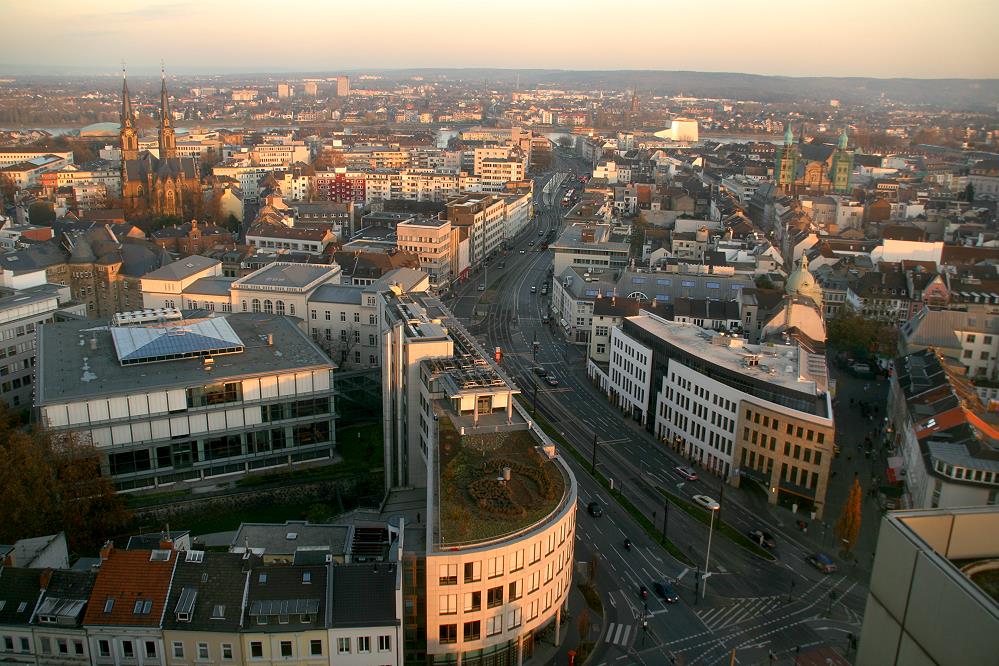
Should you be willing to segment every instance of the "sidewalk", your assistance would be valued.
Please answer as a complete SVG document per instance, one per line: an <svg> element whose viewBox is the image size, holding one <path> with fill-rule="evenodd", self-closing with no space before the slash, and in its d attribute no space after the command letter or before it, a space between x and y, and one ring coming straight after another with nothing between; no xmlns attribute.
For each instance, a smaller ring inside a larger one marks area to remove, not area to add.
<svg viewBox="0 0 999 666"><path fill-rule="evenodd" d="M588 609L584 598L576 584L576 579L574 575L568 601L569 613L563 613L559 644L554 644L552 636L548 638L536 640L533 657L523 662L530 666L566 666L569 662L568 651L573 650L578 650L580 639L578 628L578 618L583 609L587 610L590 625L596 624L599 626L602 618ZM590 640L596 641L599 630L590 632ZM577 660L575 666L581 666L581 662Z"/></svg>

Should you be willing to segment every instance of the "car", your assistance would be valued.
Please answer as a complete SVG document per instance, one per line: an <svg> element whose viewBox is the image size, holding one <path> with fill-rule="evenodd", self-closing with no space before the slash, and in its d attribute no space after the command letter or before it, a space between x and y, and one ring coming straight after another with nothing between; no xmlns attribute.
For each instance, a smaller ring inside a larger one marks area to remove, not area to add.
<svg viewBox="0 0 999 666"><path fill-rule="evenodd" d="M546 383L550 386L558 386L559 382L557 378L553 375L549 374L545 378Z"/></svg>
<svg viewBox="0 0 999 666"><path fill-rule="evenodd" d="M531 371L536 375L542 377L546 377L548 373L547 369L541 366L534 366Z"/></svg>
<svg viewBox="0 0 999 666"><path fill-rule="evenodd" d="M525 254L525 250L521 249L520 251L519 249L519 254Z"/></svg>
<svg viewBox="0 0 999 666"><path fill-rule="evenodd" d="M499 262L497 266L498 269L502 269L506 266L505 262Z"/></svg>
<svg viewBox="0 0 999 666"><path fill-rule="evenodd" d="M829 556L821 552L817 552L810 555L806 558L806 561L824 574L829 574L838 571L838 567Z"/></svg>
<svg viewBox="0 0 999 666"><path fill-rule="evenodd" d="M543 295L547 295L548 291L548 290L547 286L543 287L542 286L541 293Z"/></svg>
<svg viewBox="0 0 999 666"><path fill-rule="evenodd" d="M698 476L691 468L682 466L678 466L674 469L681 477L688 481L698 481Z"/></svg>
<svg viewBox="0 0 999 666"><path fill-rule="evenodd" d="M537 287L535 286L531 286L530 291L532 294L536 293L537 289Z"/></svg>
<svg viewBox="0 0 999 666"><path fill-rule="evenodd" d="M695 495L691 497L694 502L704 508L714 511L720 509L720 505L717 501L710 497L705 495Z"/></svg>
<svg viewBox="0 0 999 666"><path fill-rule="evenodd" d="M538 236L540 237L544 235L544 231L543 230L539 230L538 232Z"/></svg>
<svg viewBox="0 0 999 666"><path fill-rule="evenodd" d="M665 580L654 582L655 593L668 603L677 603L679 600L679 595L674 587L670 583Z"/></svg>
<svg viewBox="0 0 999 666"><path fill-rule="evenodd" d="M478 291L482 292L486 290L486 284L482 283L478 285Z"/></svg>
<svg viewBox="0 0 999 666"><path fill-rule="evenodd" d="M590 515L594 517L601 517L603 514L603 509L600 503L594 501L588 504L587 510Z"/></svg>
<svg viewBox="0 0 999 666"><path fill-rule="evenodd" d="M774 548L776 544L773 536L769 533L758 529L747 531L747 536L754 542L767 548Z"/></svg>
<svg viewBox="0 0 999 666"><path fill-rule="evenodd" d="M544 324L548 324L550 319L548 315L544 315L542 318L542 323Z"/></svg>
<svg viewBox="0 0 999 666"><path fill-rule="evenodd" d="M535 243L532 239L528 244L529 246L533 247Z"/></svg>

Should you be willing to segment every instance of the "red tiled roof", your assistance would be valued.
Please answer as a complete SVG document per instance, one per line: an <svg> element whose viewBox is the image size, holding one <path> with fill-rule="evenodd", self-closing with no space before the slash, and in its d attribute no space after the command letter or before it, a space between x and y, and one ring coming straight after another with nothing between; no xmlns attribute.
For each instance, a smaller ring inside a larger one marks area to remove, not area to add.
<svg viewBox="0 0 999 666"><path fill-rule="evenodd" d="M169 550L170 557L167 561L150 560L152 551L145 550L129 551L112 550L107 559L102 562L95 581L84 618L84 625L116 625L158 627L161 623L178 553ZM148 613L135 613L136 604L139 600L152 602ZM104 613L109 598L114 598L114 603L110 612Z"/></svg>

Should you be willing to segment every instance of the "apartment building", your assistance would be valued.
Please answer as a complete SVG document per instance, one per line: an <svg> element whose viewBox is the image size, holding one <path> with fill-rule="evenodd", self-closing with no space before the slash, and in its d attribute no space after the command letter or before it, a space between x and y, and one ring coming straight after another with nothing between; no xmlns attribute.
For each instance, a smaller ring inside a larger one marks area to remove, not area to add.
<svg viewBox="0 0 999 666"><path fill-rule="evenodd" d="M968 377L992 381L999 378L999 315L985 312L971 312L963 310L939 310L924 306L915 316L900 327L899 350L906 355L925 349L934 349L938 353L954 360L966 368Z"/></svg>
<svg viewBox="0 0 999 666"><path fill-rule="evenodd" d="M452 281L451 266L451 245L452 227L450 221L436 218L412 218L399 223L396 227L398 250L415 253L419 257L421 270L428 274L431 290L437 291L448 287Z"/></svg>
<svg viewBox="0 0 999 666"><path fill-rule="evenodd" d="M9 166L47 156L52 155L62 160L67 164L72 164L74 159L73 151L59 151L41 150L15 146L13 147L0 147L0 168Z"/></svg>
<svg viewBox="0 0 999 666"><path fill-rule="evenodd" d="M555 242L549 245L554 252L554 270L556 275L561 275L568 266L577 266L588 270L599 269L623 269L628 263L630 245L624 238L618 239L612 237L611 225L594 223L571 223L564 228Z"/></svg>
<svg viewBox="0 0 999 666"><path fill-rule="evenodd" d="M0 399L10 407L26 409L31 406L32 401L37 342L36 334L39 326L55 321L57 316L86 317L86 305L71 301L68 287L44 283L39 285L18 290L0 290L10 295L0 296Z"/></svg>
<svg viewBox="0 0 999 666"><path fill-rule="evenodd" d="M824 510L826 485L833 451L834 423L825 358L791 345L749 345L740 337L671 321L642 310L637 316L624 318L621 328L611 330L608 394L612 402L641 423L666 444L736 486L748 480L762 485L770 502L808 509L820 517Z"/></svg>
<svg viewBox="0 0 999 666"><path fill-rule="evenodd" d="M40 422L54 432L74 432L93 444L102 457L102 473L113 480L119 492L200 482L220 476L238 476L257 469L290 466L331 458L335 445L333 422L335 416L331 375L336 366L289 318L255 310L251 312L126 326L96 325L87 321L57 322L40 327L35 404Z"/></svg>
<svg viewBox="0 0 999 666"><path fill-rule="evenodd" d="M894 456L890 460L886 477L900 485L900 500L902 507L915 509L992 505L999 503L999 422L993 409L994 402L983 403L959 363L930 348L915 352L895 360L888 403L887 428Z"/></svg>
<svg viewBox="0 0 999 666"><path fill-rule="evenodd" d="M471 243L470 248L471 252L470 261L472 266L480 266L486 258L499 250L504 240L506 209L505 199L491 195L466 195L448 201L445 215L454 227L463 227L467 229Z"/></svg>

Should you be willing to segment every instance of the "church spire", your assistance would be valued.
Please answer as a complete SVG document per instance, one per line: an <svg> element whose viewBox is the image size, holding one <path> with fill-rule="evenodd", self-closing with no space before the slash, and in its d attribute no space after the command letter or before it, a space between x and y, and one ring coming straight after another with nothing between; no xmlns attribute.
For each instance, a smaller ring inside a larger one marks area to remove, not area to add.
<svg viewBox="0 0 999 666"><path fill-rule="evenodd" d="M162 159L176 157L176 139L169 108L169 97L166 84L165 71L161 62L161 100L159 138L159 157Z"/></svg>
<svg viewBox="0 0 999 666"><path fill-rule="evenodd" d="M134 160L138 158L138 138L134 123L134 116L127 84L126 71L123 62L122 71L123 79L121 116L119 137L122 162L129 160Z"/></svg>
<svg viewBox="0 0 999 666"><path fill-rule="evenodd" d="M793 133L792 126L789 119L786 125L786 130L784 136L784 145L790 146L793 142Z"/></svg>

